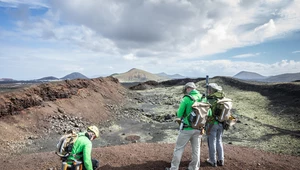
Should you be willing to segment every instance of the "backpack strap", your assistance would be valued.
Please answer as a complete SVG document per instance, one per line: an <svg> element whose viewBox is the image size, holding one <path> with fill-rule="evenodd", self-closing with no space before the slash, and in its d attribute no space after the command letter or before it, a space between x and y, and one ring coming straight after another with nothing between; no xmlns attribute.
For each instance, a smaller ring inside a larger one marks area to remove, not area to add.
<svg viewBox="0 0 300 170"><path fill-rule="evenodd" d="M195 98L191 95L187 94L182 97L188 97L194 102L196 102ZM186 112L186 109L185 110ZM185 112L184 111L184 113L185 113Z"/></svg>
<svg viewBox="0 0 300 170"><path fill-rule="evenodd" d="M195 98L192 96L188 94L187 94L183 96L183 98L187 96L188 97L193 101L195 102ZM182 122L184 120L182 119L187 116L186 113L186 107L184 113L185 116L184 116L181 118L180 118ZM188 125L184 123L183 123L183 128L192 127Z"/></svg>
<svg viewBox="0 0 300 170"><path fill-rule="evenodd" d="M183 96L186 97L186 96L190 98L191 100L195 102L196 101L194 97L191 95L187 94Z"/></svg>
<svg viewBox="0 0 300 170"><path fill-rule="evenodd" d="M185 96L184 94L184 98L186 95L188 97L195 102L196 100L192 95L188 94L186 94ZM202 94L201 98L200 99L201 102L204 97L205 99L205 94Z"/></svg>

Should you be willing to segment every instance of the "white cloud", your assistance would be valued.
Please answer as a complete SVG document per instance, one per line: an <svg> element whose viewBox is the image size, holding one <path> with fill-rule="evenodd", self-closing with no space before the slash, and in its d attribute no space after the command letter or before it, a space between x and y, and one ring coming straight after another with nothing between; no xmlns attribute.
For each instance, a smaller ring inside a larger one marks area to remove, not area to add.
<svg viewBox="0 0 300 170"><path fill-rule="evenodd" d="M227 1L209 2L204 0L194 1L176 1L172 0L168 1L157 0L153 1L119 1L115 0L109 1L78 0L74 1L67 0L63 1L55 0L50 2L47 14L47 18L41 19L32 19L29 29L23 29L27 26L25 22L19 21L19 26L25 36L35 38L40 38L57 41L65 41L93 51L100 51L117 55L125 55L143 48L149 50L154 54L160 53L166 55L164 57L174 56L172 53L179 57L187 57L191 58L223 52L232 48L255 44L288 31L296 30L300 28L297 24L293 24L297 19L286 19L286 16L299 17L299 6L296 2L286 5L281 5L280 1L272 2L263 0L259 3L252 2L247 3L237 0ZM241 30L240 27L249 24L257 25L251 29ZM262 11L276 11L276 18L272 15L268 15ZM36 1L30 2L25 1L24 3L32 4L44 4L43 1ZM22 1L9 1L13 4L20 4ZM265 20L265 22L259 22L259 20ZM146 57L156 57L154 55Z"/></svg>
<svg viewBox="0 0 300 170"><path fill-rule="evenodd" d="M62 65L62 70L66 71L67 72L80 72L84 71L84 67L83 69L82 67L78 65L64 64L66 65Z"/></svg>
<svg viewBox="0 0 300 170"><path fill-rule="evenodd" d="M300 61L288 60L282 60L282 61L269 64L265 64L254 62L233 61L227 60L197 60L199 61L187 62L189 61L174 62L175 64L169 64L164 61L160 61L165 64L163 64L155 67L165 67L165 72L174 74L176 73L180 73L186 76L199 77L203 77L208 74L210 77L219 76L233 76L241 71L246 71L255 72L265 76L271 76L286 73L295 73L299 72L300 65ZM151 71L154 70L154 65L152 69L148 65L147 69Z"/></svg>
<svg viewBox="0 0 300 170"><path fill-rule="evenodd" d="M251 53L245 54L237 55L230 58L247 58L254 57L260 55L260 53L254 53L256 54Z"/></svg>
<svg viewBox="0 0 300 170"><path fill-rule="evenodd" d="M137 60L137 58L134 54L130 53L130 54L125 55L122 57L126 60Z"/></svg>
<svg viewBox="0 0 300 170"><path fill-rule="evenodd" d="M263 41L265 39L273 36L276 35L276 26L272 18L271 20L270 18L269 22L262 25L254 29L254 32L261 41Z"/></svg>
<svg viewBox="0 0 300 170"><path fill-rule="evenodd" d="M48 8L47 12L42 15L30 15L32 11L27 11L28 17L12 20L13 26L7 28L0 25L0 45L6 45L1 47L0 59L3 66L17 64L21 69L22 62L34 61L32 67L38 66L38 61L47 62L56 69L64 72L77 70L85 71L92 75L92 72L124 72L133 67L139 67L154 72L162 72L160 70L171 73L205 74L209 72L213 75L233 75L245 68L267 75L283 71L296 72L295 66L299 65L298 61L280 59L271 64L240 62L229 61L234 58L240 59L254 57L261 54L247 51L239 55L222 60L209 60L210 56L227 51L234 48L254 45L295 32L300 30L300 0L289 1L271 0L248 1L232 0L209 1L205 0L190 1L184 0L180 1L174 0L135 0L129 1L109 0L55 0L51 1L37 0L5 0L0 4L4 7L12 7L22 11L19 6L26 5L31 9ZM8 66L4 68L0 71L9 70ZM1 60L5 58L10 60Z"/></svg>
<svg viewBox="0 0 300 170"><path fill-rule="evenodd" d="M48 8L49 6L47 4L47 0L1 0L0 6L5 7L11 7L15 8L20 6L21 5L25 5L30 7L31 8L42 8L40 7Z"/></svg>
<svg viewBox="0 0 300 170"><path fill-rule="evenodd" d="M300 53L300 51L294 51L291 53Z"/></svg>

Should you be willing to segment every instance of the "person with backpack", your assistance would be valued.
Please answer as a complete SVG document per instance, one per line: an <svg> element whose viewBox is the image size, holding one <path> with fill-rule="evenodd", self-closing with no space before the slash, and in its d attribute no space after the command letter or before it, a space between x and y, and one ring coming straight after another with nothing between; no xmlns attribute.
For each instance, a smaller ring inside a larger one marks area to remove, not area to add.
<svg viewBox="0 0 300 170"><path fill-rule="evenodd" d="M180 129L179 135L178 135L176 143L170 168L165 168L165 170L178 170L183 152L184 152L185 147L189 141L191 142L192 150L192 160L189 164L188 170L198 170L200 167L200 145L202 134L200 129L196 129L192 128L190 123L189 121L189 117L192 111L192 106L194 102L193 98L196 101L202 101L206 100L206 98L196 90L196 85L192 82L187 82L184 87L183 92L185 95L182 99L178 108L176 122L183 125L182 129ZM194 98L189 97L188 95L192 96Z"/></svg>
<svg viewBox="0 0 300 170"><path fill-rule="evenodd" d="M205 161L214 167L221 166L225 165L224 164L224 153L222 139L223 132L224 130L223 123L218 121L216 115L218 111L218 99L222 99L226 96L225 95L222 90L222 87L215 83L209 83L207 88L208 92L207 100L212 105L211 110L208 114L208 118L206 128L206 132L209 151L209 158Z"/></svg>
<svg viewBox="0 0 300 170"><path fill-rule="evenodd" d="M75 161L81 161L83 164L83 170L95 170L99 165L99 164L98 160L92 159L91 158L92 144L91 140L92 142L95 138L99 137L99 129L95 126L89 126L86 131L87 132L80 132L78 133L78 137L75 142L72 148L72 150L70 154L67 159L67 161L70 165L71 164Z"/></svg>

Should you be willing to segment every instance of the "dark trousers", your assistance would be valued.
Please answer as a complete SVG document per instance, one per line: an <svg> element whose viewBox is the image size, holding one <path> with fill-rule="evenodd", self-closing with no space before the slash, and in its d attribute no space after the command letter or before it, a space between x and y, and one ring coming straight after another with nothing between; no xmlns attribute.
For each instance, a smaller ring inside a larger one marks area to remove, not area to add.
<svg viewBox="0 0 300 170"><path fill-rule="evenodd" d="M92 159L92 162L93 170L96 170L99 166L99 161L95 159ZM72 166L71 169L69 168L71 170L76 170L76 167L74 166ZM81 169L86 170L86 169L84 165L84 163L82 163L82 167L84 168Z"/></svg>
<svg viewBox="0 0 300 170"><path fill-rule="evenodd" d="M99 166L99 161L95 159L92 159L92 162L93 170L96 170ZM83 164L83 170L87 170L86 169L84 165L84 162Z"/></svg>

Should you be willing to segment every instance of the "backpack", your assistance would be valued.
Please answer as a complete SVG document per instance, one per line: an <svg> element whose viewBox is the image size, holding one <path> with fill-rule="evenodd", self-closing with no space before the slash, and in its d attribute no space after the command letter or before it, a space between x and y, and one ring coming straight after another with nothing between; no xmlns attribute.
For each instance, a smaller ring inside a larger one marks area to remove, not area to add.
<svg viewBox="0 0 300 170"><path fill-rule="evenodd" d="M185 95L191 98L194 102L192 106L192 112L190 114L188 119L190 124L192 128L196 129L200 129L204 128L205 125L207 120L207 116L208 110L209 110L211 105L208 103L201 102L195 101L194 97L193 97L190 95Z"/></svg>
<svg viewBox="0 0 300 170"><path fill-rule="evenodd" d="M215 111L214 115L216 120L223 123L224 126L223 126L225 130L227 130L237 122L237 120L232 114L232 100L227 98L221 98L223 99L218 99Z"/></svg>
<svg viewBox="0 0 300 170"><path fill-rule="evenodd" d="M216 120L220 122L224 122L230 120L228 119L232 116L231 112L232 106L232 100L228 98L221 98L223 99L218 99L216 105L215 112L213 113L215 117Z"/></svg>
<svg viewBox="0 0 300 170"><path fill-rule="evenodd" d="M72 132L69 133L64 135L60 138L58 143L57 144L57 149L55 153L62 158L67 158L70 154L72 150L74 144L78 137L78 134L72 131Z"/></svg>

